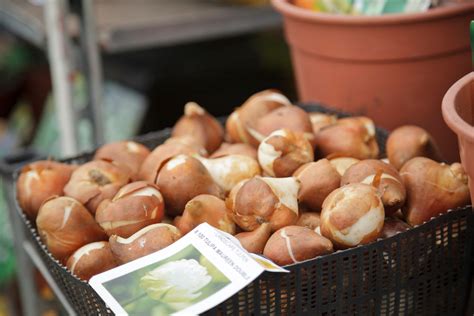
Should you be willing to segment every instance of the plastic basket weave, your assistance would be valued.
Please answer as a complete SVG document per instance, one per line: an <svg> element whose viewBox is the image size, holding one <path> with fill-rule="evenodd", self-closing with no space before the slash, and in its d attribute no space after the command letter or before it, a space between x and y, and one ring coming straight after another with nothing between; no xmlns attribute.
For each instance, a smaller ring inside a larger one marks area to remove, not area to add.
<svg viewBox="0 0 474 316"><path fill-rule="evenodd" d="M474 216L470 206L451 211L415 228L387 239L377 241L371 244L341 251L304 262L288 266L290 274L272 273L266 272L241 291L205 314L211 315L276 315L299 314L322 315L462 315L468 297L472 273L471 261L474 241ZM30 237L60 289L79 315L103 315L112 314L103 301L87 283L75 277L51 255L40 239L36 228L23 214L17 204L18 213L31 233ZM152 148L161 143L170 136L170 128L159 132L148 134L137 138L138 141ZM94 153L89 153L64 161L82 163L90 159ZM377 129L378 142L383 153L386 136L385 130ZM302 106L308 111L336 112L317 105Z"/></svg>

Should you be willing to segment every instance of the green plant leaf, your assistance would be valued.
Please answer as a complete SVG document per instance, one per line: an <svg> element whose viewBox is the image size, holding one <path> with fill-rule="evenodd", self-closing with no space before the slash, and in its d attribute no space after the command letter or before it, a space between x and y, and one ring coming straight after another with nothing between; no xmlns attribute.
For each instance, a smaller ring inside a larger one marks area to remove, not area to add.
<svg viewBox="0 0 474 316"><path fill-rule="evenodd" d="M470 33L471 45L472 61L472 65L474 69L474 21L471 21L470 28Z"/></svg>

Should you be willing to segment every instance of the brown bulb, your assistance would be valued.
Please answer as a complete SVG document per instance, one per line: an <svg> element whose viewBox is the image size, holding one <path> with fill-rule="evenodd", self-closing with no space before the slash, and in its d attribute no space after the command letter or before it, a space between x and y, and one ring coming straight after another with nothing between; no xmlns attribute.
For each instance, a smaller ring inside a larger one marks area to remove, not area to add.
<svg viewBox="0 0 474 316"><path fill-rule="evenodd" d="M133 180L138 179L139 170L143 162L150 153L149 149L143 145L132 141L119 141L117 142L109 143L102 146L97 150L94 156L94 160L106 160L112 162L120 167L128 170Z"/></svg>
<svg viewBox="0 0 474 316"><path fill-rule="evenodd" d="M159 173L156 182L164 198L167 214L174 216L180 215L183 213L186 203L196 196L202 194L208 194L223 198L223 191L214 181L205 166L196 158L186 155L178 155L164 164Z"/></svg>
<svg viewBox="0 0 474 316"><path fill-rule="evenodd" d="M313 130L314 134L326 127L336 123L337 121L337 116L323 113L315 112L310 112L309 115Z"/></svg>
<svg viewBox="0 0 474 316"><path fill-rule="evenodd" d="M407 191L407 201L405 206L402 210L405 216L406 222L411 225L420 225L431 218L445 212L451 209L469 204L470 199L467 175L459 163L454 163L450 165L439 163L428 158L420 157L416 157L405 163L401 169L400 173Z"/></svg>
<svg viewBox="0 0 474 316"><path fill-rule="evenodd" d="M288 177L292 175L296 169L305 164L314 160L313 148L307 139L301 134L285 129L275 131L262 141L258 148L258 159L260 164L266 175L276 177Z"/></svg>
<svg viewBox="0 0 474 316"><path fill-rule="evenodd" d="M245 250L246 249L249 253L262 254L265 246L267 242L271 235L272 230L271 229L271 225L268 223L263 223L257 228L253 231L247 232L241 232L235 236L239 241Z"/></svg>
<svg viewBox="0 0 474 316"><path fill-rule="evenodd" d="M111 250L114 255L120 263L126 263L160 250L165 248L181 238L181 234L177 228L171 225L162 223L158 223L145 227L128 238L124 238L114 235L109 238L109 242Z"/></svg>
<svg viewBox="0 0 474 316"><path fill-rule="evenodd" d="M111 200L104 200L99 206L95 215L96 220L108 235L118 235L122 237L128 237L146 226L160 222L164 215L164 200L157 186L143 181L137 181L129 184L121 188Z"/></svg>
<svg viewBox="0 0 474 316"><path fill-rule="evenodd" d="M40 207L44 201L53 196L59 195L57 196L63 195L63 191L64 187L69 180L72 173L76 166L74 165L69 165L52 161L37 161L23 167L16 183L17 197L20 207L30 220L35 220Z"/></svg>
<svg viewBox="0 0 474 316"><path fill-rule="evenodd" d="M82 280L87 281L93 276L114 268L118 266L118 264L110 249L109 243L106 241L101 241L88 244L78 249L67 261L67 267L72 273Z"/></svg>
<svg viewBox="0 0 474 316"><path fill-rule="evenodd" d="M248 156L236 155L228 155L220 158L209 159L197 156L196 157L206 168L217 185L226 193L227 193L237 184L241 181L261 174L260 164L256 160Z"/></svg>
<svg viewBox="0 0 474 316"><path fill-rule="evenodd" d="M183 235L185 235L200 224L203 223L208 223L208 224L230 234L235 234L235 225L231 218L230 218L224 201L212 195L203 194L195 197L188 202L181 217L176 221L176 225Z"/></svg>
<svg viewBox="0 0 474 316"><path fill-rule="evenodd" d="M43 204L39 211L36 223L39 234L43 242L54 257L63 263L67 261L68 257L78 249L83 246L92 242L106 240L107 236L95 221L93 217L85 207L75 199L68 197L52 197Z"/></svg>
<svg viewBox="0 0 474 316"><path fill-rule="evenodd" d="M437 161L441 161L443 160L437 145L431 135L425 130L420 127L411 125L406 125L397 128L391 132L387 140L386 147L387 155L390 162L396 169L400 170L401 168L406 162L415 157L426 157Z"/></svg>
<svg viewBox="0 0 474 316"><path fill-rule="evenodd" d="M226 201L227 208L232 212L234 222L241 228L246 231L253 231L266 222L270 223L273 231L285 226L294 224L298 217L298 209L297 196L300 186L299 181L291 177L283 178L256 177L251 179L243 181L234 187Z"/></svg>
<svg viewBox="0 0 474 316"><path fill-rule="evenodd" d="M151 153L145 160L142 165L139 172L139 179L145 181L152 183L155 183L159 172L163 166L167 161L175 156L182 154L187 154L191 155L195 154L199 154L200 152L196 147L188 143L187 140L179 139L173 138L175 139L170 138L167 142L156 147Z"/></svg>
<svg viewBox="0 0 474 316"><path fill-rule="evenodd" d="M172 132L172 136L175 137L187 136L193 139L210 153L214 152L219 147L223 140L224 136L224 129L218 121L195 102L190 102L185 105L184 114L175 125Z"/></svg>
<svg viewBox="0 0 474 316"><path fill-rule="evenodd" d="M248 143L256 148L263 138L261 134L256 131L256 124L258 119L269 113L273 110L285 106L290 106L291 102L282 94L274 90L265 90L251 96L245 103L234 111L229 117L226 122L226 131L230 142L237 143Z"/></svg>
<svg viewBox="0 0 474 316"><path fill-rule="evenodd" d="M296 170L293 176L299 180L301 184L301 188L298 195L299 203L314 212L319 212L325 199L329 194L340 186L340 181L341 177L334 166L326 159L318 160L320 161L307 163Z"/></svg>
<svg viewBox="0 0 474 316"><path fill-rule="evenodd" d="M229 143L224 143L209 157L212 158L218 158L231 155L240 155L247 156L256 160L257 160L257 152L255 148L248 144L240 143L231 144Z"/></svg>
<svg viewBox="0 0 474 316"><path fill-rule="evenodd" d="M352 183L339 188L332 192L325 200L322 207L320 229L322 236L330 239L337 248L341 249L353 247L362 244L370 243L380 237L384 222L385 215L383 205L376 189L370 185L359 183Z"/></svg>
<svg viewBox="0 0 474 316"><path fill-rule="evenodd" d="M333 252L333 246L330 240L319 235L309 228L298 226L288 226L280 229L272 235L265 246L263 254L277 264L284 266L315 258L322 255L328 254Z"/></svg>
<svg viewBox="0 0 474 316"><path fill-rule="evenodd" d="M324 157L332 158L336 155L339 157L351 157L359 159L364 159L377 158L379 153L379 149L377 145L375 127L373 121L365 117L351 117L338 120L335 124L326 127L315 134L315 140L317 151Z"/></svg>
<svg viewBox="0 0 474 316"><path fill-rule="evenodd" d="M311 144L314 140L314 136L313 129L309 115L302 109L296 106L286 106L275 109L257 120L256 124L256 131L264 137L266 137L277 130L285 129L302 134Z"/></svg>
<svg viewBox="0 0 474 316"><path fill-rule="evenodd" d="M130 174L117 166L105 160L96 160L84 164L77 168L73 173L69 181L64 188L65 195L76 199L87 207L90 212L94 215L98 206L103 200L112 198L117 193L119 189L130 181Z"/></svg>
<svg viewBox="0 0 474 316"><path fill-rule="evenodd" d="M372 185L378 189L384 206L386 217L396 212L404 205L406 197L406 191L401 177L397 170L394 167L379 160L368 159L359 162L350 167L345 173L341 179L341 186L351 183L363 183Z"/></svg>

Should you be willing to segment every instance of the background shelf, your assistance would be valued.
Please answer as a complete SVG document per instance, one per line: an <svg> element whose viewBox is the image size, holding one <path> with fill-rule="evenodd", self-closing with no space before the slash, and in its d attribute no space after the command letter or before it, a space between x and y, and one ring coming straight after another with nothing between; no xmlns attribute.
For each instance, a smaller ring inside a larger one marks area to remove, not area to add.
<svg viewBox="0 0 474 316"><path fill-rule="evenodd" d="M240 6L227 4L219 1L189 0L170 1L166 0L98 0L94 3L99 32L97 37L103 52L116 52L142 48L171 45L229 36L238 35L274 27L281 25L281 17L268 6ZM46 39L42 8L26 0L0 0L0 22L5 28L37 46L44 47ZM73 37L78 35L78 24L75 16L70 16L67 20L68 30Z"/></svg>

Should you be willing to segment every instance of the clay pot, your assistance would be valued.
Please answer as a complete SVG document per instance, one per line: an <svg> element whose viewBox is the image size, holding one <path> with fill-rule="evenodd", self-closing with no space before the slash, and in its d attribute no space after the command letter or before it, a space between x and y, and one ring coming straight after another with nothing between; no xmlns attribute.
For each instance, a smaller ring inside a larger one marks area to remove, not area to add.
<svg viewBox="0 0 474 316"><path fill-rule="evenodd" d="M382 16L367 17L317 13L292 5L289 0L272 0L274 7L283 14L286 35L291 51L296 80L298 86L300 101L305 102L316 100L347 111L365 115L373 119L379 126L391 129L403 124L413 124L421 126L431 134L438 143L444 156L451 160L457 160L457 149L454 136L445 125L438 110L443 94L456 79L470 71L469 22L474 19L474 2L466 1L455 5L431 9L424 13L404 14L390 14Z"/></svg>
<svg viewBox="0 0 474 316"><path fill-rule="evenodd" d="M452 130L457 134L460 150L461 163L469 178L469 184L471 197L471 201L474 201L474 118L474 71L459 80L449 89L444 97L442 104L442 113L445 121Z"/></svg>

